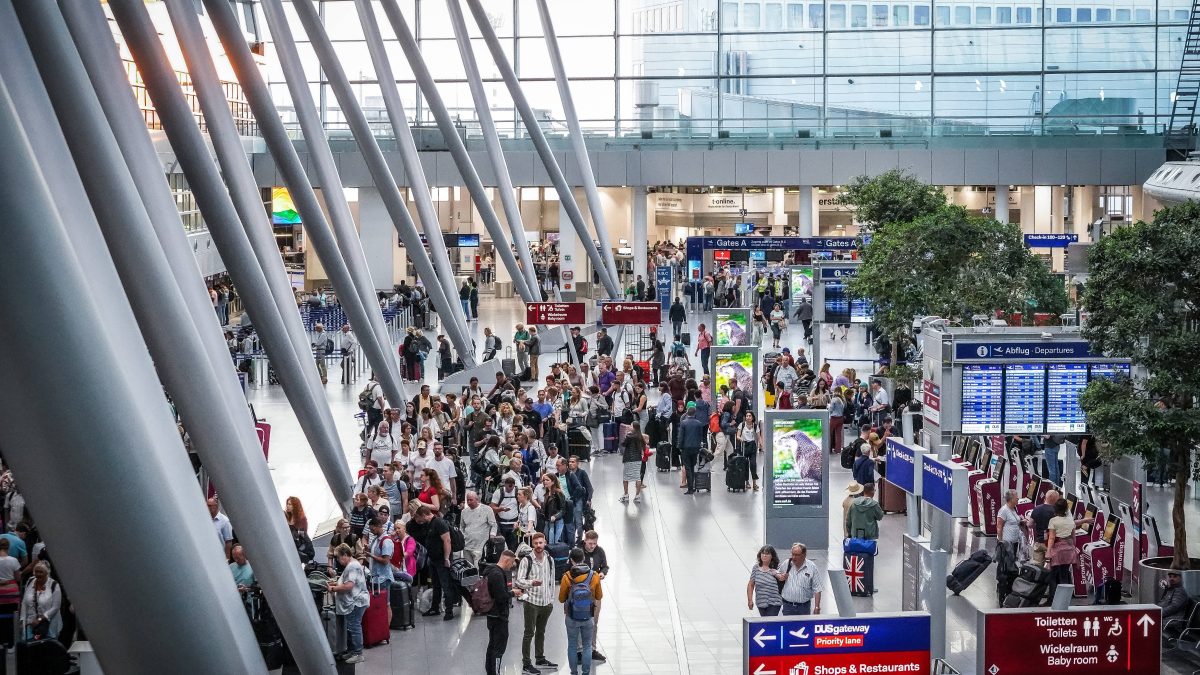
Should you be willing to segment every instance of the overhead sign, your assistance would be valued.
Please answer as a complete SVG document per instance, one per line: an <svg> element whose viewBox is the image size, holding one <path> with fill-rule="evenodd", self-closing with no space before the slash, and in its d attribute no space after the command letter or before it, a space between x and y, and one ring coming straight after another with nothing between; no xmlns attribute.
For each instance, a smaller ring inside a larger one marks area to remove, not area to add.
<svg viewBox="0 0 1200 675"><path fill-rule="evenodd" d="M671 304L671 286L672 268L668 266L660 266L656 268L656 285L658 297L662 309L668 309Z"/></svg>
<svg viewBox="0 0 1200 675"><path fill-rule="evenodd" d="M848 279L857 275L860 265L834 266L822 265L820 268L820 280L831 280Z"/></svg>
<svg viewBox="0 0 1200 675"><path fill-rule="evenodd" d="M747 618L743 620L743 637L744 673L760 675L836 675L864 673L886 674L893 673L928 675L931 670L930 639L930 618L928 612L894 614L861 614L851 619L835 619L784 617Z"/></svg>
<svg viewBox="0 0 1200 675"><path fill-rule="evenodd" d="M941 393L940 386L927 379L923 382L922 410L924 419L936 425L941 425Z"/></svg>
<svg viewBox="0 0 1200 675"><path fill-rule="evenodd" d="M1073 341L1055 341L1047 340L1038 342L1016 342L994 341L988 342L966 341L956 341L954 355L955 361L968 361L1010 359L1030 359L1040 361L1048 361L1066 359L1092 358L1097 356L1091 353L1089 343L1083 340Z"/></svg>
<svg viewBox="0 0 1200 675"><path fill-rule="evenodd" d="M1077 243L1079 238L1077 234L1024 234L1024 241L1025 245L1032 248L1064 248L1073 243Z"/></svg>
<svg viewBox="0 0 1200 675"><path fill-rule="evenodd" d="M538 325L557 325L580 324L585 321L585 304L581 302L573 302L569 303L527 303L526 308L526 323Z"/></svg>
<svg viewBox="0 0 1200 675"><path fill-rule="evenodd" d="M688 237L687 246L690 259L692 249L697 247L701 249L764 250L848 250L857 248L856 238L852 237ZM697 251L696 259L700 257Z"/></svg>
<svg viewBox="0 0 1200 675"><path fill-rule="evenodd" d="M604 325L657 325L661 323L662 317L660 304L656 302L604 302L601 307L601 320Z"/></svg>
<svg viewBox="0 0 1200 675"><path fill-rule="evenodd" d="M954 517L964 517L968 515L967 469L959 464L941 461L929 454L921 455L921 483L922 497L929 505Z"/></svg>
<svg viewBox="0 0 1200 675"><path fill-rule="evenodd" d="M926 450L918 446L910 446L893 437L887 437L886 442L886 480L908 493L920 496L922 472L917 470L917 465Z"/></svg>
<svg viewBox="0 0 1200 675"><path fill-rule="evenodd" d="M993 675L1043 675L1047 673L1081 672L1090 675L1158 675L1161 665L1161 609L1154 605L1118 605L1070 607L1067 611L1028 609L996 609L980 611L977 639L983 643L978 650L978 673Z"/></svg>

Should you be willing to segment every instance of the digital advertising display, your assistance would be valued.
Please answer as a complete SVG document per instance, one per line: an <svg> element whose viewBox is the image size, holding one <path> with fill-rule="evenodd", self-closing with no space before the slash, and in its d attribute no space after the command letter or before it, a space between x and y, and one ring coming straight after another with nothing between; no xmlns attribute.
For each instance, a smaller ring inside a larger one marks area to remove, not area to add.
<svg viewBox="0 0 1200 675"><path fill-rule="evenodd" d="M804 617L780 617L748 618L743 620L743 643L744 673L763 675L845 675L861 673L927 675L931 672L931 622L929 613L904 613L900 614L860 614L853 618Z"/></svg>
<svg viewBox="0 0 1200 675"><path fill-rule="evenodd" d="M1004 395L1003 434L1037 434L1044 433L1046 405L1045 392L1046 366L1042 364L1005 364L1004 369Z"/></svg>
<svg viewBox="0 0 1200 675"><path fill-rule="evenodd" d="M1050 434L1077 433L1085 432L1087 428L1085 416L1079 401L1079 396L1086 387L1088 381L1087 364L1048 364L1047 380L1046 419L1045 431Z"/></svg>
<svg viewBox="0 0 1200 675"><path fill-rule="evenodd" d="M773 487L772 506L813 506L823 504L823 467L826 453L823 449L823 421L819 419L772 419L768 432L772 437L771 449L772 455L771 475Z"/></svg>
<svg viewBox="0 0 1200 675"><path fill-rule="evenodd" d="M719 394L721 386L725 385L732 389L734 380L742 391L755 392L754 361L754 354L751 350L746 352L718 353L714 354L713 377L714 392Z"/></svg>
<svg viewBox="0 0 1200 675"><path fill-rule="evenodd" d="M735 223L735 235L748 235L754 232L756 226L752 223Z"/></svg>
<svg viewBox="0 0 1200 675"><path fill-rule="evenodd" d="M990 434L1001 433L1003 396L1003 373L1000 365L963 365L962 376L962 404L961 429L963 434Z"/></svg>
<svg viewBox="0 0 1200 675"><path fill-rule="evenodd" d="M715 310L714 315L715 337L715 346L747 346L750 340L749 327L749 320L752 313L750 309L733 309Z"/></svg>
<svg viewBox="0 0 1200 675"><path fill-rule="evenodd" d="M296 225L301 224L301 220L300 216L297 212L289 191L286 187L272 187L272 221L273 225Z"/></svg>
<svg viewBox="0 0 1200 675"><path fill-rule="evenodd" d="M812 267L804 266L795 266L789 268L790 297L793 306L796 306L802 299L806 297L811 299L813 292L813 271Z"/></svg>

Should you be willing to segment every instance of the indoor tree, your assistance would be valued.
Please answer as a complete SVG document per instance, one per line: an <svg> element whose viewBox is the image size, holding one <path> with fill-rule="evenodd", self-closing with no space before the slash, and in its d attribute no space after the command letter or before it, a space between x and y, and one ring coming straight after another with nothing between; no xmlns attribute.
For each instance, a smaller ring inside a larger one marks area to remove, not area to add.
<svg viewBox="0 0 1200 675"><path fill-rule="evenodd" d="M873 177L859 176L843 187L838 199L839 204L853 207L855 220L862 233L873 233L890 224L908 222L937 211L947 203L946 195L940 187L924 183L911 173L896 168Z"/></svg>
<svg viewBox="0 0 1200 675"><path fill-rule="evenodd" d="M1067 301L1064 286L1046 281L1050 275L1046 265L1025 246L1019 226L975 215L959 205L948 205L906 222L894 222L876 230L862 253L863 264L849 286L853 295L871 299L877 326L892 341L892 361L895 365L899 344L909 336L914 318L933 315L966 324L974 314L992 314L994 310L1015 311L1031 305L1043 308L1065 308Z"/></svg>
<svg viewBox="0 0 1200 675"><path fill-rule="evenodd" d="M1155 464L1164 448L1176 477L1171 519L1174 532L1174 569L1190 569L1184 507L1189 479L1194 478L1193 451L1200 439L1200 412L1195 403L1200 390L1200 229L1200 204L1190 202L1158 211L1152 223L1139 222L1116 230L1090 247L1089 272L1082 303L1089 316L1082 331L1093 352L1128 359L1145 370L1145 379L1092 380L1080 399L1091 431L1098 438L1101 454L1109 459L1125 456L1138 457Z"/></svg>

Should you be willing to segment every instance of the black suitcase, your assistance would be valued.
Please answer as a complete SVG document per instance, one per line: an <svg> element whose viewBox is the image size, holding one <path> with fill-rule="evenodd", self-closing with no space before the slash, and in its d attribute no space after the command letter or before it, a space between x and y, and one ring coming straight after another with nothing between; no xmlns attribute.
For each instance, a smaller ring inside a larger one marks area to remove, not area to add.
<svg viewBox="0 0 1200 675"><path fill-rule="evenodd" d="M712 483L711 462L697 467L694 482L694 489L698 491L703 490L710 492L712 491Z"/></svg>
<svg viewBox="0 0 1200 675"><path fill-rule="evenodd" d="M619 439L619 423L615 421L603 423L599 429L603 436L603 448L604 452L614 453L618 451Z"/></svg>
<svg viewBox="0 0 1200 675"><path fill-rule="evenodd" d="M581 428L576 427L568 430L568 457L573 456L578 457L581 462L590 460L591 447L591 443L583 434ZM599 429L594 432L599 434Z"/></svg>
<svg viewBox="0 0 1200 675"><path fill-rule="evenodd" d="M1122 595L1122 585L1120 581L1114 578L1110 578L1096 589L1096 604L1116 605L1123 604Z"/></svg>
<svg viewBox="0 0 1200 675"><path fill-rule="evenodd" d="M555 579L561 581L563 575L565 575L570 567L569 557L572 546L562 542L555 542L547 545L546 551L550 554L554 562L555 572Z"/></svg>
<svg viewBox="0 0 1200 675"><path fill-rule="evenodd" d="M1004 598L1002 606L1006 608L1016 608L1037 606L1046 594L1048 588L1047 584L1038 583L1020 576L1013 580L1011 592Z"/></svg>
<svg viewBox="0 0 1200 675"><path fill-rule="evenodd" d="M691 337L690 332L686 332L682 332L680 339L681 344L685 346L691 346Z"/></svg>
<svg viewBox="0 0 1200 675"><path fill-rule="evenodd" d="M392 583L389 600L392 610L392 617L389 624L391 630L407 630L415 627L415 594L412 586L404 581L397 580Z"/></svg>
<svg viewBox="0 0 1200 675"><path fill-rule="evenodd" d="M967 559L959 563L946 578L947 588L957 595L970 586L972 582L982 574L992 562L992 557L986 550L977 550Z"/></svg>
<svg viewBox="0 0 1200 675"><path fill-rule="evenodd" d="M474 581L473 577L479 576L479 570L466 559L456 559L452 561L450 568L450 575L453 580L461 585L465 584L468 585Z"/></svg>
<svg viewBox="0 0 1200 675"><path fill-rule="evenodd" d="M745 491L749 476L749 459L743 456L738 455L729 458L726 473L726 486L728 491L738 492Z"/></svg>
<svg viewBox="0 0 1200 675"><path fill-rule="evenodd" d="M668 441L662 441L658 443L655 453L655 466L659 472L665 472L670 471L671 467L672 444Z"/></svg>
<svg viewBox="0 0 1200 675"><path fill-rule="evenodd" d="M16 647L16 672L20 675L66 675L72 668L71 660L66 648L55 639L43 639L39 640L17 642Z"/></svg>

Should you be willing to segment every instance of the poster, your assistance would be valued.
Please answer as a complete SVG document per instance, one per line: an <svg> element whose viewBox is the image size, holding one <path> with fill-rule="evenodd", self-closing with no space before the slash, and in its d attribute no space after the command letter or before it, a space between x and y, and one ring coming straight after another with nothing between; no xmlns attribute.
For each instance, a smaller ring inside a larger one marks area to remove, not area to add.
<svg viewBox="0 0 1200 675"><path fill-rule="evenodd" d="M729 310L716 310L715 315L716 336L715 346L744 346L749 344L749 335L748 331L750 310L744 309L731 309Z"/></svg>
<svg viewBox="0 0 1200 675"><path fill-rule="evenodd" d="M776 419L771 422L772 452L773 506L821 506L823 502L823 466L824 460L822 419Z"/></svg>
<svg viewBox="0 0 1200 675"><path fill-rule="evenodd" d="M753 352L746 351L729 354L716 354L715 359L715 365L714 392L720 392L721 385L727 385L732 390L732 381L736 380L739 389L745 392L754 392L754 374Z"/></svg>
<svg viewBox="0 0 1200 675"><path fill-rule="evenodd" d="M793 307L798 305L801 300L806 297L811 299L813 292L813 271L812 267L789 267L790 275L790 296Z"/></svg>
<svg viewBox="0 0 1200 675"><path fill-rule="evenodd" d="M272 225L297 225L301 223L301 219L298 213L288 190L286 187L272 187Z"/></svg>

